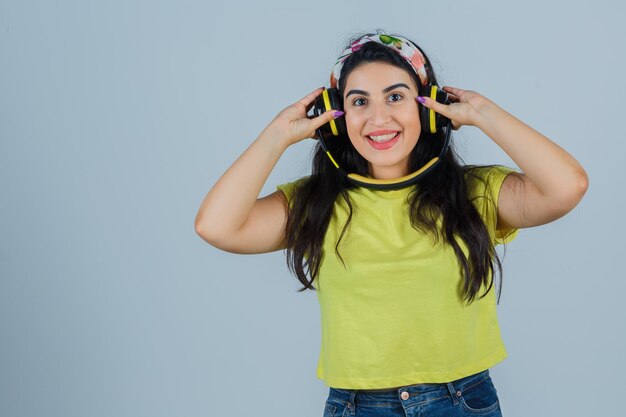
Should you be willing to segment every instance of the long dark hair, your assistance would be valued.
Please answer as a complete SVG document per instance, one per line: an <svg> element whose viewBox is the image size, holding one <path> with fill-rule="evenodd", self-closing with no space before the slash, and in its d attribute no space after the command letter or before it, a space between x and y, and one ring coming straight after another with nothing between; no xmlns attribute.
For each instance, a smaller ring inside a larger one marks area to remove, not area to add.
<svg viewBox="0 0 626 417"><path fill-rule="evenodd" d="M408 199L410 205L409 212L412 228L432 234L437 243L442 236L452 247L464 271L463 293L468 305L472 303L482 284L487 284L488 276L492 277L482 299L490 290L493 283L494 260L502 278L501 263L482 218L469 199L464 174L472 175L472 170L478 166L461 165L452 144L442 161L414 187L410 191ZM340 194L349 207L349 216L334 249L341 261L345 265L338 248L341 240L352 219L353 210L348 191L357 187L341 176L318 142L313 150L312 173L293 190L286 227L286 248L288 268L304 286L298 292L308 289L316 289L312 284L318 273L322 256L323 240L329 224L335 201ZM343 65L337 88L343 98L346 81L350 72L362 63L377 62L389 63L409 72L421 96L421 84L414 70L401 56L387 47L374 42L369 42L350 55ZM331 154L346 171L368 176L368 161L359 154L347 136L343 138L335 138L329 145ZM440 153L445 134L441 130L434 134L422 131L419 141L410 154L410 172L414 172ZM426 60L428 77L431 84L438 85L430 61L423 50L419 48ZM463 239L469 249L469 260L455 239L454 234ZM437 219L442 216L442 231L437 228ZM348 44L361 37L361 35L349 39ZM312 279L307 281L307 272ZM499 301L501 288L497 296Z"/></svg>

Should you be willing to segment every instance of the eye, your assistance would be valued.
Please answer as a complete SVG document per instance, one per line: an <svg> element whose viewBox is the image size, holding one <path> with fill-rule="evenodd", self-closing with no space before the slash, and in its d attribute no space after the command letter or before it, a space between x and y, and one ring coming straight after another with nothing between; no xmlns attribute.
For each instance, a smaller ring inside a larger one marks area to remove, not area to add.
<svg viewBox="0 0 626 417"><path fill-rule="evenodd" d="M399 101L404 97L401 94L397 93L393 93L388 96L389 97L397 96L399 98L395 100L391 100L392 102ZM362 105L356 104L361 100L366 100L362 98L358 98L354 100L353 99L352 105L357 106L355 107L359 107Z"/></svg>

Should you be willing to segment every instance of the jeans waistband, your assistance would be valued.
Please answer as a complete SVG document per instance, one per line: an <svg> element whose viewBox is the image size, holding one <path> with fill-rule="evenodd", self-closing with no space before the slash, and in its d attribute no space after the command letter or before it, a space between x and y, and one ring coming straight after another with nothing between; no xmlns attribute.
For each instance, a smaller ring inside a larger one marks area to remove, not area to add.
<svg viewBox="0 0 626 417"><path fill-rule="evenodd" d="M422 393L444 389L449 390L450 384L456 389L462 390L466 387L470 386L490 377L488 368L486 370L446 383L425 383L402 386L397 388L377 389L358 389L330 388L330 396L338 399L348 401L358 394L368 395L373 394L380 399L389 398L398 398L401 392L406 391L411 396Z"/></svg>

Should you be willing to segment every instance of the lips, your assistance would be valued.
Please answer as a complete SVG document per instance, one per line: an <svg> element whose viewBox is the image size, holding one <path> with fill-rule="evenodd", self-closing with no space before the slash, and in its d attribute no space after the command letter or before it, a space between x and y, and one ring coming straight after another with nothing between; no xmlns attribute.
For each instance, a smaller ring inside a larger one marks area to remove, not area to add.
<svg viewBox="0 0 626 417"><path fill-rule="evenodd" d="M378 130L376 131L370 132L370 133L365 136L377 136L394 133L399 132L396 130Z"/></svg>
<svg viewBox="0 0 626 417"><path fill-rule="evenodd" d="M372 140L368 137L368 138L367 142L373 147L378 150L384 150L390 148L396 144L399 140L401 136L401 132L398 132L396 136L392 139L385 142L380 143Z"/></svg>

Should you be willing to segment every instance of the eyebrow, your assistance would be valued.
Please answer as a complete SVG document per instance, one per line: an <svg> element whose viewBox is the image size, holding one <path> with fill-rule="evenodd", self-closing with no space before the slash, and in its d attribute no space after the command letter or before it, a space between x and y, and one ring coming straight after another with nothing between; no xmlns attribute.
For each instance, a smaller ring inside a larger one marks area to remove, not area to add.
<svg viewBox="0 0 626 417"><path fill-rule="evenodd" d="M385 88L381 91L384 93L399 87L403 87L410 90L410 88L404 83L399 83L392 85ZM359 94L367 96L369 96L369 93L365 91L361 90L353 89L348 92L345 97L347 97L346 98L352 94Z"/></svg>

